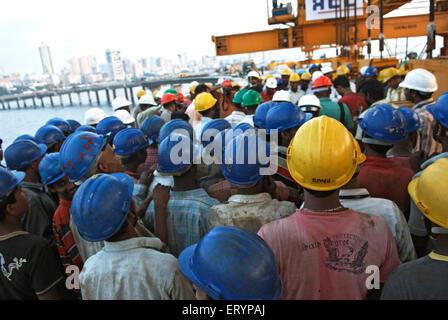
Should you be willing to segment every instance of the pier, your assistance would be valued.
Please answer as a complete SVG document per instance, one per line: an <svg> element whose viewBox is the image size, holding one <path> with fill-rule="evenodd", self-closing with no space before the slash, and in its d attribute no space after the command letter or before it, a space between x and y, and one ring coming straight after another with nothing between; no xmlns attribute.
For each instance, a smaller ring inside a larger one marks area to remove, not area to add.
<svg viewBox="0 0 448 320"><path fill-rule="evenodd" d="M194 81L201 83L215 83L220 78L217 76L199 76L197 77L188 77L156 80L126 83L114 83L97 85L93 84L87 86L43 91L32 93L22 94L6 95L0 96L0 105L2 110L12 109L11 102L15 102L18 109L27 108L32 108L45 107L44 98L48 98L50 102L51 107L60 106L64 106L62 96L67 95L72 107L73 103L72 95L78 94L78 100L82 105L81 93L87 93L89 105L100 105L102 101L100 101L100 92L104 90L108 106L111 105L113 99L117 97L117 90L124 90L124 97L129 100L135 105L137 101L135 100L136 95L135 88L140 87L144 90L148 89L153 90L161 86L168 85L176 86Z"/></svg>

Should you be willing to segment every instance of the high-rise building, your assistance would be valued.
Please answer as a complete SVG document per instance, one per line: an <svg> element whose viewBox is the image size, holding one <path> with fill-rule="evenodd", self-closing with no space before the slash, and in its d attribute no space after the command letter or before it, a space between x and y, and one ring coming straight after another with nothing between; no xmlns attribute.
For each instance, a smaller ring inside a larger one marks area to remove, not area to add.
<svg viewBox="0 0 448 320"><path fill-rule="evenodd" d="M54 70L51 56L49 46L46 44L42 42L41 46L39 48L40 56L42 65L43 73L51 75L54 74Z"/></svg>
<svg viewBox="0 0 448 320"><path fill-rule="evenodd" d="M125 78L125 73L123 67L123 65L120 54L120 51L116 50L114 51L110 51L112 75L113 80L118 81L123 81Z"/></svg>

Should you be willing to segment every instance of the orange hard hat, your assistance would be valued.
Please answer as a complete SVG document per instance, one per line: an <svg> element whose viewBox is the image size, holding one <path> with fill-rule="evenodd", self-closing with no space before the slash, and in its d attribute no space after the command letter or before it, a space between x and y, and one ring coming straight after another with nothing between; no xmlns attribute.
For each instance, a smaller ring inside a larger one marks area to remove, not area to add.
<svg viewBox="0 0 448 320"><path fill-rule="evenodd" d="M311 89L314 89L320 87L332 86L332 82L331 82L330 78L329 78L325 76L319 76L319 77L315 79L312 83L312 85Z"/></svg>
<svg viewBox="0 0 448 320"><path fill-rule="evenodd" d="M230 87L232 86L232 82L229 80L227 79L222 82L222 86L224 87L228 86L226 87Z"/></svg>
<svg viewBox="0 0 448 320"><path fill-rule="evenodd" d="M178 100L177 99L177 98L174 94L170 93L166 93L162 96L161 100L161 104L163 105L170 102Z"/></svg>
<svg viewBox="0 0 448 320"><path fill-rule="evenodd" d="M184 102L185 100L184 101L184 96L181 92L177 92L179 102Z"/></svg>

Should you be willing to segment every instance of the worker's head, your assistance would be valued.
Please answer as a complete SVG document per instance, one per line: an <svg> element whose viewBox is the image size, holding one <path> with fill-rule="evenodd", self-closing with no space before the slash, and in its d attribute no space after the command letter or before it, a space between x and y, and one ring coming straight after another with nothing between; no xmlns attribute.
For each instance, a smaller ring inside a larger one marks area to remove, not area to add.
<svg viewBox="0 0 448 320"><path fill-rule="evenodd" d="M250 71L248 74L248 79L249 83L251 86L252 87L256 86L258 83L259 76L258 72L254 71Z"/></svg>
<svg viewBox="0 0 448 320"><path fill-rule="evenodd" d="M60 198L69 201L71 201L77 188L76 185L69 181L68 176L61 170L59 159L60 157L58 152L45 155L39 165L39 171L41 179L41 183L47 186L50 191L54 193L57 193Z"/></svg>
<svg viewBox="0 0 448 320"><path fill-rule="evenodd" d="M121 97L116 97L112 102L112 107L114 112L121 109L127 110L130 114L130 106L133 104L125 98Z"/></svg>
<svg viewBox="0 0 448 320"><path fill-rule="evenodd" d="M27 179L31 179L35 182L40 182L40 177L38 167L40 162L45 154L47 150L47 146L44 144L37 144L33 141L25 139L26 140L20 140L15 142L6 148L5 153L5 159L8 169L20 171L26 173Z"/></svg>
<svg viewBox="0 0 448 320"><path fill-rule="evenodd" d="M403 115L405 119L406 125L406 130L407 136L406 140L400 142L395 143L397 144L405 144L409 150L413 150L417 142L418 130L422 127L423 123L419 116L413 109L406 107L399 107L398 109Z"/></svg>
<svg viewBox="0 0 448 320"><path fill-rule="evenodd" d="M358 144L351 134L340 121L326 116L321 116L308 121L300 127L290 144L287 155L287 165L291 175L296 182L318 198L325 198L333 194L341 187L350 181L358 165L365 161L365 157L362 153Z"/></svg>
<svg viewBox="0 0 448 320"><path fill-rule="evenodd" d="M308 71L311 75L316 71L320 71L321 68L320 65L316 64L312 64L309 68Z"/></svg>
<svg viewBox="0 0 448 320"><path fill-rule="evenodd" d="M291 74L290 70L288 69L284 69L281 74L281 79L283 82L286 88L287 86L288 88L289 81Z"/></svg>
<svg viewBox="0 0 448 320"><path fill-rule="evenodd" d="M318 98L329 97L331 93L331 88L333 84L329 78L325 76L319 76L312 82L312 86L311 88L313 92Z"/></svg>
<svg viewBox="0 0 448 320"><path fill-rule="evenodd" d="M301 78L300 77L297 73L294 73L290 75L289 81L290 87L293 92L297 92L300 82Z"/></svg>
<svg viewBox="0 0 448 320"><path fill-rule="evenodd" d="M22 172L13 172L5 168L0 167L0 223L11 218L17 222L23 215L27 213L29 209L28 205L27 196L27 192L18 185L25 178L25 174Z"/></svg>
<svg viewBox="0 0 448 320"><path fill-rule="evenodd" d="M366 151L371 150L380 156L384 157L393 144L404 141L407 135L406 130L406 120L403 113L387 104L384 103L368 109L361 119L357 121L363 133L362 141L365 145Z"/></svg>
<svg viewBox="0 0 448 320"><path fill-rule="evenodd" d="M448 151L448 92L441 95L435 104L427 107L428 112L432 114L434 118L432 125L433 129L433 138L438 142L442 144L443 153Z"/></svg>
<svg viewBox="0 0 448 320"><path fill-rule="evenodd" d="M408 186L408 190L411 197L414 202L425 217L430 220L429 229L434 234L445 234L445 238L448 230L448 212L446 209L448 205L448 197L446 196L446 192L448 185L448 159L444 158L441 158L436 161L424 169L422 173L411 181Z"/></svg>
<svg viewBox="0 0 448 320"><path fill-rule="evenodd" d="M119 157L115 155L109 141L111 137L107 137L90 132L81 131L74 133L67 138L61 148L60 153L60 164L63 172L67 174L70 181L79 184L96 173L111 173L122 172L123 170Z"/></svg>
<svg viewBox="0 0 448 320"><path fill-rule="evenodd" d="M198 243L184 249L179 256L179 267L183 274L192 281L196 291L197 300L207 299L220 300L275 300L281 297L283 287L275 257L272 251L263 239L250 230L229 226L218 226L205 235Z"/></svg>
<svg viewBox="0 0 448 320"><path fill-rule="evenodd" d="M401 81L402 80L400 76L399 77L398 69L397 69L393 67L389 67L391 68L386 68L380 71L378 75L377 80L382 81L383 85L391 88L396 89Z"/></svg>
<svg viewBox="0 0 448 320"><path fill-rule="evenodd" d="M242 106L246 108L246 114L251 115L255 114L256 109L260 103L261 104L263 100L259 92L252 90L248 90L244 95L242 99Z"/></svg>
<svg viewBox="0 0 448 320"><path fill-rule="evenodd" d="M153 106L155 106L157 105L152 95L150 94L143 94L139 99L138 103L140 107L141 110L144 111L148 109Z"/></svg>
<svg viewBox="0 0 448 320"><path fill-rule="evenodd" d="M236 93L232 101L235 107L238 111L246 112L245 107L241 105L244 94L249 90L245 88L243 88L236 92Z"/></svg>
<svg viewBox="0 0 448 320"><path fill-rule="evenodd" d="M127 175L123 173L116 173L114 174L96 174L85 181L76 192L73 198L71 209L72 218L81 237L86 240L94 242L103 240L110 241L117 241L120 236L132 229L134 225L132 221L136 214L128 214L133 210L132 201L132 194L134 185L131 178Z"/></svg>
<svg viewBox="0 0 448 320"><path fill-rule="evenodd" d="M171 113L175 112L177 107L177 96L172 93L166 93L162 96L161 100L161 104L164 108L166 110L170 112Z"/></svg>
<svg viewBox="0 0 448 320"><path fill-rule="evenodd" d="M337 78L333 81L333 85L339 95L343 96L344 95L346 91L350 89L350 83L348 78L344 75L340 75L336 77Z"/></svg>
<svg viewBox="0 0 448 320"><path fill-rule="evenodd" d="M437 80L435 76L430 72L424 69L417 68L411 71L405 77L404 81L400 82L399 86L405 89L406 100L416 103L431 98L434 92L438 90Z"/></svg>
<svg viewBox="0 0 448 320"><path fill-rule="evenodd" d="M218 100L213 97L213 95L207 92L203 92L196 96L195 101L195 110L199 112L203 117L216 118L216 113L219 112L218 105Z"/></svg>
<svg viewBox="0 0 448 320"><path fill-rule="evenodd" d="M273 78L269 78L266 82L266 90L267 92L270 96L274 94L276 90L277 86L277 81Z"/></svg>
<svg viewBox="0 0 448 320"><path fill-rule="evenodd" d="M47 153L59 152L62 145L63 141L65 141L66 137L63 132L57 127L53 125L45 125L37 130L34 138L37 143L41 144L45 144L47 147Z"/></svg>
<svg viewBox="0 0 448 320"><path fill-rule="evenodd" d="M290 102L282 102L274 105L270 108L266 115L266 129L268 130L268 134L271 134L271 130L277 130L278 134L278 145L288 147L292 139L295 135L297 131L300 127L313 116L310 114L306 114L297 106Z"/></svg>
<svg viewBox="0 0 448 320"><path fill-rule="evenodd" d="M113 148L116 155L120 157L122 166L127 168L134 167L135 169L141 164L145 162L147 153L146 154L146 150L152 143L152 141L146 137L144 133L140 129L134 128L128 128L119 132L115 137L113 141Z"/></svg>
<svg viewBox="0 0 448 320"><path fill-rule="evenodd" d="M155 143L156 144L157 144L157 140L160 130L165 123L163 119L156 115L154 115L144 120L140 128L147 137L152 141L153 141L153 147Z"/></svg>
<svg viewBox="0 0 448 320"><path fill-rule="evenodd" d="M383 86L381 82L375 79L370 79L363 82L358 90L358 92L364 99L369 106L376 102L377 101L384 99L384 91Z"/></svg>
<svg viewBox="0 0 448 320"><path fill-rule="evenodd" d="M118 117L114 116L109 116L100 121L97 126L96 129L97 134L105 136L109 136L111 138L107 141L112 145L113 137L120 131L126 128L127 127Z"/></svg>
<svg viewBox="0 0 448 320"><path fill-rule="evenodd" d="M258 106L255 113L253 118L254 126L257 128L262 129L266 129L266 119L267 113L270 109L270 108L276 104L276 103L272 101L268 101L263 103Z"/></svg>
<svg viewBox="0 0 448 320"><path fill-rule="evenodd" d="M313 118L318 117L322 108L319 98L312 94L309 94L302 96L299 101L298 105L302 112L309 113L311 114Z"/></svg>

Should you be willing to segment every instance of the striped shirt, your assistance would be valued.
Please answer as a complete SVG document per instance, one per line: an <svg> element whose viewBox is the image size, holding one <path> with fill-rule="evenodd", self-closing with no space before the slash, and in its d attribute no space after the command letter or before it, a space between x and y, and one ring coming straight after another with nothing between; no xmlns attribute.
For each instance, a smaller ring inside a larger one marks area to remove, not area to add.
<svg viewBox="0 0 448 320"><path fill-rule="evenodd" d="M434 118L427 110L427 106L433 104L434 100L431 98L420 102L414 105L413 109L417 114L420 118L423 124L422 128L418 129L418 133L416 147L414 151L415 152L422 150L427 158L431 157L435 153L442 153L442 145L433 139L432 128L431 124Z"/></svg>
<svg viewBox="0 0 448 320"><path fill-rule="evenodd" d="M170 251L174 256L178 257L182 250L189 246L198 242L209 230L209 224L208 217L211 206L219 204L219 201L209 196L203 188L198 189L183 191L170 191L170 198L167 205L166 219L168 238L168 246ZM155 233L155 217L154 202L152 201L145 214L143 221L145 225L151 232Z"/></svg>
<svg viewBox="0 0 448 320"><path fill-rule="evenodd" d="M273 175L273 179L280 182L284 183L287 187L289 191L289 196L287 200L292 202L297 205L300 200L300 194L299 190L302 189L292 177L289 172L287 165L287 148L282 146L278 146L277 168L277 172Z"/></svg>
<svg viewBox="0 0 448 320"><path fill-rule="evenodd" d="M157 152L158 152L158 148L154 148L148 147L147 150L147 156L145 162L139 165L138 168L137 172L140 176L144 171L150 170L151 166L158 163Z"/></svg>

